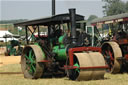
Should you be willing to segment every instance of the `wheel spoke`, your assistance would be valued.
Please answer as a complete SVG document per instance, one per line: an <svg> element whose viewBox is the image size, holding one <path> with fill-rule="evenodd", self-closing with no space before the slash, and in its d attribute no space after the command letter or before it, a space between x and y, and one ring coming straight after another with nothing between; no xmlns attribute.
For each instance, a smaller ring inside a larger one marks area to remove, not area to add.
<svg viewBox="0 0 128 85"><path fill-rule="evenodd" d="M31 60L32 56L32 50L30 50L29 53L29 57Z"/></svg>
<svg viewBox="0 0 128 85"><path fill-rule="evenodd" d="M109 71L110 69L110 72L113 67L114 63L114 59L112 49L109 45L107 48L107 49L104 50L104 58L105 58L107 63L109 67Z"/></svg>
<svg viewBox="0 0 128 85"><path fill-rule="evenodd" d="M32 69L30 67L29 72L29 73L33 73Z"/></svg>
<svg viewBox="0 0 128 85"><path fill-rule="evenodd" d="M31 65L32 68L35 73L36 69L34 65Z"/></svg>
<svg viewBox="0 0 128 85"><path fill-rule="evenodd" d="M110 58L113 62L114 59L111 52L109 51Z"/></svg>
<svg viewBox="0 0 128 85"><path fill-rule="evenodd" d="M32 58L33 64L37 63L35 61L35 56L34 58L35 54L34 56L33 54Z"/></svg>
<svg viewBox="0 0 128 85"><path fill-rule="evenodd" d="M25 57L27 60L30 60L28 56L26 54Z"/></svg>
<svg viewBox="0 0 128 85"><path fill-rule="evenodd" d="M34 56L34 53L31 57L33 60L35 55Z"/></svg>
<svg viewBox="0 0 128 85"><path fill-rule="evenodd" d="M34 57L34 53L32 56L32 52L34 51L30 50L29 53L29 59L33 65L33 63L35 63Z"/></svg>
<svg viewBox="0 0 128 85"><path fill-rule="evenodd" d="M108 47L106 51L105 52L105 53L107 57L107 62L109 66L109 71L110 69L110 72L113 67L114 59L111 49L112 51L111 47Z"/></svg>

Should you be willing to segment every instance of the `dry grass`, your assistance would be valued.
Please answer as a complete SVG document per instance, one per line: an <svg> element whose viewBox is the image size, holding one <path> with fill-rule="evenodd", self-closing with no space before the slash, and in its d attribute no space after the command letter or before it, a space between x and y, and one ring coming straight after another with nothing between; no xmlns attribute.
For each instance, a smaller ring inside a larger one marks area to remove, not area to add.
<svg viewBox="0 0 128 85"><path fill-rule="evenodd" d="M109 73L105 74L105 79L103 80L99 80L83 81L74 81L70 80L66 77L62 78L54 78L38 79L37 80L25 79L23 76L23 74L16 74L10 75L4 74L0 74L0 85L128 85L128 74L124 73L126 74L118 74L116 75L108 74ZM0 72L4 72L8 71L17 72L22 71L20 70L20 66L19 64L15 64L13 65L9 65L1 67L0 68Z"/></svg>
<svg viewBox="0 0 128 85"><path fill-rule="evenodd" d="M0 66L11 64L19 64L21 59L21 57L19 56L8 56L0 55L0 62L3 64L0 64Z"/></svg>
<svg viewBox="0 0 128 85"><path fill-rule="evenodd" d="M10 64L8 65L7 65L0 67L0 72L21 72L21 65L19 64Z"/></svg>

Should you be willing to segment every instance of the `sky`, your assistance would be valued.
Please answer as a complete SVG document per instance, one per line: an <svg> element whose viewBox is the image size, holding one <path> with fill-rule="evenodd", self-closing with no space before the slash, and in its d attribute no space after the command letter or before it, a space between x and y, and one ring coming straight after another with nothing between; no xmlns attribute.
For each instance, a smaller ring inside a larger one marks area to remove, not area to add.
<svg viewBox="0 0 128 85"><path fill-rule="evenodd" d="M4 20L19 19L30 19L28 20L44 17L51 16L51 0L0 0L0 20ZM68 9L71 8L76 8L76 13L79 14L84 15L86 20L90 15L98 15L96 16L101 17L105 16L103 14L103 9L102 7L105 3L100 0L56 0L56 14L67 13L68 13ZM128 0L124 0L124 1L128 1Z"/></svg>

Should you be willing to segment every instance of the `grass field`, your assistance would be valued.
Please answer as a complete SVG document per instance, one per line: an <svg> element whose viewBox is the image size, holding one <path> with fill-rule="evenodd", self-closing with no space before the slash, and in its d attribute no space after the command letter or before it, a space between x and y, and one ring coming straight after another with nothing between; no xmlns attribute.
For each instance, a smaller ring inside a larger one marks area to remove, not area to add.
<svg viewBox="0 0 128 85"><path fill-rule="evenodd" d="M97 80L85 81L74 81L70 80L66 77L62 78L49 78L33 80L29 79L25 79L23 76L23 74L10 74L12 75L6 74L0 74L0 85L128 85L128 74L124 73L126 74L118 74L114 75L110 74L106 73L108 74L105 74L105 79L101 80ZM14 64L12 65L8 65L0 67L0 72L21 72L20 65L21 64Z"/></svg>

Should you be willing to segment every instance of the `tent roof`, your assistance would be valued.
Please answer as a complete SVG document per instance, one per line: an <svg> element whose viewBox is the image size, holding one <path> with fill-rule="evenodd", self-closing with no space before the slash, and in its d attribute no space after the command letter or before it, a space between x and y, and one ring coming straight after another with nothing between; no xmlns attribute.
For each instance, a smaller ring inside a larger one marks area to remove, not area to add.
<svg viewBox="0 0 128 85"><path fill-rule="evenodd" d="M6 35L14 35L8 31L0 31L0 37L2 37Z"/></svg>

